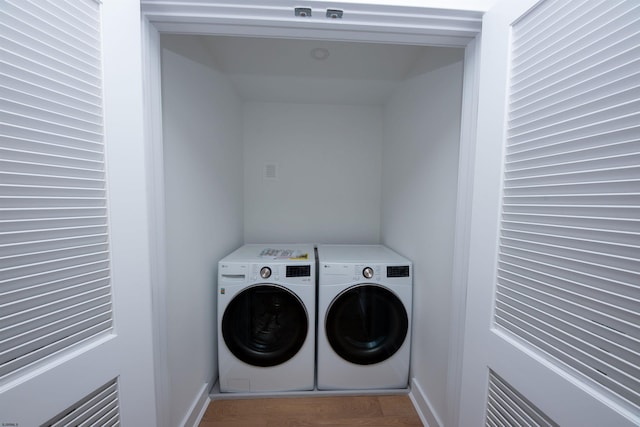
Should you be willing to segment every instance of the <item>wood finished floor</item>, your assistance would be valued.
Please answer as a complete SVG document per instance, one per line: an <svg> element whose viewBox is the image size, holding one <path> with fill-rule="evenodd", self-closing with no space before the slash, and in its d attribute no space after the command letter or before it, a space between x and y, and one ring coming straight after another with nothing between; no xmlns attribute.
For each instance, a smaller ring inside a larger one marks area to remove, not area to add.
<svg viewBox="0 0 640 427"><path fill-rule="evenodd" d="M395 395L391 396L363 396L266 398L234 400L215 400L210 403L199 426L204 427L282 427L305 426L324 426L379 427L406 426L419 427L423 425L408 396L404 395Z"/></svg>

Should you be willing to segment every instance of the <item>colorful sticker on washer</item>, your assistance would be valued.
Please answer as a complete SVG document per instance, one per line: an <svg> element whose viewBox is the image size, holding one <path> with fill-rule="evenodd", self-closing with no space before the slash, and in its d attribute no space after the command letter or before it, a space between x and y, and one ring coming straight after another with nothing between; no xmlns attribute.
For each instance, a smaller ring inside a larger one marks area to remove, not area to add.
<svg viewBox="0 0 640 427"><path fill-rule="evenodd" d="M309 259L309 254L306 252L298 250L288 249L264 248L259 255L261 258L278 259L304 260Z"/></svg>

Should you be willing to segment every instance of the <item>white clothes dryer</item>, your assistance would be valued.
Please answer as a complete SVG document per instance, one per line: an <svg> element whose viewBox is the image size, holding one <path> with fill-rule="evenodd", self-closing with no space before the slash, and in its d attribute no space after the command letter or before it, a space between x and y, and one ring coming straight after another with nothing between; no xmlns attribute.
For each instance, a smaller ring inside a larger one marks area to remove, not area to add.
<svg viewBox="0 0 640 427"><path fill-rule="evenodd" d="M310 390L314 389L315 349L316 264L314 245L263 245L252 244L243 246L218 262L218 350L219 384L221 392L264 392Z"/></svg>
<svg viewBox="0 0 640 427"><path fill-rule="evenodd" d="M318 332L317 355L317 388L323 390L406 388L408 383L410 356L412 301L412 262L382 245L318 245Z"/></svg>

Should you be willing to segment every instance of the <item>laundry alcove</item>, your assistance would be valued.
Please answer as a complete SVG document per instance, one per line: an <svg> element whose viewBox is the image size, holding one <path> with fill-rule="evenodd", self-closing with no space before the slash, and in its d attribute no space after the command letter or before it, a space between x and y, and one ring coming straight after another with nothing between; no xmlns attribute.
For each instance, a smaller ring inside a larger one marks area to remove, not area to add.
<svg viewBox="0 0 640 427"><path fill-rule="evenodd" d="M417 36L398 43L338 42L335 38L282 36L265 38L171 34L170 24L160 24L161 36L150 44L161 47L162 142L155 168L162 181L159 207L163 206L166 273L155 300L164 301L167 333L160 337L167 352L158 358L168 376L158 387L171 407L161 409L175 424L191 421L217 378L215 290L216 261L244 243L310 242L315 243L383 243L414 261L414 301L411 384L422 411L444 417L456 403L448 399L458 366L449 361L460 357L449 348L459 346L452 329L461 333L456 288L454 245L461 235L456 225L466 214L458 207L468 196L457 190L468 182L469 141L461 137L463 79L467 98L472 92L467 74L475 66L463 63L475 54L463 48L470 40L442 43L449 47L437 47Z"/></svg>

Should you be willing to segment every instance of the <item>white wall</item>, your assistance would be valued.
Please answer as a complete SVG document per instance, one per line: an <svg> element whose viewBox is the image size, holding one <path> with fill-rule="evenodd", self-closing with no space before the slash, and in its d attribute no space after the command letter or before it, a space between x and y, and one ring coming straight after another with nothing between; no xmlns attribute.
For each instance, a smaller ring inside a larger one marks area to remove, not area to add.
<svg viewBox="0 0 640 427"><path fill-rule="evenodd" d="M245 243L287 242L340 243L379 243L380 235L381 162L382 138L382 107L249 102L244 107L245 218ZM262 178L266 163L277 165L277 179Z"/></svg>
<svg viewBox="0 0 640 427"><path fill-rule="evenodd" d="M217 377L216 304L215 295L218 260L242 244L243 228L243 176L240 103L225 76L212 68L208 53L195 37L163 38L162 66L163 78L163 107L167 258L167 330L171 427L181 425L190 410L191 405L198 399L204 385ZM179 50L183 55L176 54L171 50Z"/></svg>
<svg viewBox="0 0 640 427"><path fill-rule="evenodd" d="M463 61L463 49L442 49L436 55L432 53L428 61L419 61L410 78L394 94L385 107L384 124L382 198L382 242L414 261L414 304L412 366L412 376L425 394L424 398L431 407L438 423L445 417L449 343L452 270L458 165Z"/></svg>

